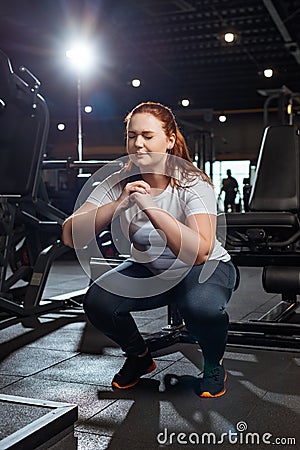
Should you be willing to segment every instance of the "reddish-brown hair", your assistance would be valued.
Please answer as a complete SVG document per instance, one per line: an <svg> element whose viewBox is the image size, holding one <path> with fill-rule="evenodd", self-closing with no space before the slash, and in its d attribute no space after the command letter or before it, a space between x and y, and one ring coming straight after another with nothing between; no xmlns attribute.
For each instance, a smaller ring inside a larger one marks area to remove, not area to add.
<svg viewBox="0 0 300 450"><path fill-rule="evenodd" d="M199 177L210 184L213 184L207 174L202 170L194 166L189 153L186 142L176 122L175 116L170 108L160 103L150 101L141 103L134 108L132 110L125 118L126 127L127 131L131 119L135 114L142 113L147 113L152 115L161 122L164 131L167 137L175 136L175 142L173 148L166 151L170 154L180 158L180 168L176 163L178 158L169 158L167 163L171 179L171 183L177 187L181 185L177 177L172 177L172 173L179 170L182 177L186 180L190 180ZM125 168L129 171L133 165L130 161Z"/></svg>

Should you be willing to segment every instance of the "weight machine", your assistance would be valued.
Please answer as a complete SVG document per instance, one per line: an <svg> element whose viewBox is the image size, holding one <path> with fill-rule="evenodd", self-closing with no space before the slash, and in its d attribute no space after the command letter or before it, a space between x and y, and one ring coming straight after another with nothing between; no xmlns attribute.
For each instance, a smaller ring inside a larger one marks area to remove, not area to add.
<svg viewBox="0 0 300 450"><path fill-rule="evenodd" d="M42 169L61 169L78 171L83 168L96 169L104 165L112 166L112 170L120 170L120 163L113 161L75 161L70 158L63 160L44 160L49 129L49 111L45 100L40 93L40 81L25 67L21 66L22 77L15 73L8 57L0 49L0 216L0 312L23 318L43 313L50 310L73 305L72 301L66 295L57 300L46 300L42 298L52 263L70 249L60 242L62 225L68 214L54 206L49 200L47 190L43 180Z"/></svg>
<svg viewBox="0 0 300 450"><path fill-rule="evenodd" d="M57 242L61 232L61 226L67 215L49 203L41 176L41 165L47 141L49 126L49 114L45 99L39 94L40 82L29 70L22 66L20 71L29 80L26 81L14 72L8 57L1 50L0 53L0 197L0 310L20 317L36 314L61 306L60 302L41 301L43 292L52 262L68 249Z"/></svg>
<svg viewBox="0 0 300 450"><path fill-rule="evenodd" d="M254 183L249 202L249 212L226 214L226 246L237 269L242 266L253 267L263 267L262 284L267 293L281 294L281 301L256 321L230 322L228 340L229 344L300 350L300 322L290 320L299 308L300 280L300 131L296 126L288 125L266 127L262 140ZM177 342L195 342L186 330L176 306L170 306L168 313L168 326L148 338L149 347L155 350Z"/></svg>

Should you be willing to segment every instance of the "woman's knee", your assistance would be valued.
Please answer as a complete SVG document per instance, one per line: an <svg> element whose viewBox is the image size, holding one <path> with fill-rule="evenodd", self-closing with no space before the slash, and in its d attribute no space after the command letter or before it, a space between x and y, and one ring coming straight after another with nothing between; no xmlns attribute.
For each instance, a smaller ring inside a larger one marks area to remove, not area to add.
<svg viewBox="0 0 300 450"><path fill-rule="evenodd" d="M194 322L202 323L216 321L220 320L227 315L225 308L221 306L213 305L198 305L196 308L192 306L192 307L185 305L184 307L180 308L180 312L184 319L188 319Z"/></svg>
<svg viewBox="0 0 300 450"><path fill-rule="evenodd" d="M83 303L83 308L87 315L90 316L95 314L100 315L104 317L110 316L115 308L113 299L108 299L107 297L112 295L107 292L95 283L93 283L89 288L84 298Z"/></svg>
<svg viewBox="0 0 300 450"><path fill-rule="evenodd" d="M190 292L178 305L181 313L183 317L187 317L197 321L209 321L224 317L226 314L225 307L226 309L226 298L227 300L226 292L222 292L226 289L216 285L210 287L208 284L197 292Z"/></svg>

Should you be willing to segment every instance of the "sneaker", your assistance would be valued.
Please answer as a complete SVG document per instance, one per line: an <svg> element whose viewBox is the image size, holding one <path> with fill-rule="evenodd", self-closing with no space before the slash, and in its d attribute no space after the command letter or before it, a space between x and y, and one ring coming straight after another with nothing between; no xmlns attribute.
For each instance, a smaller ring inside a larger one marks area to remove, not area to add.
<svg viewBox="0 0 300 450"><path fill-rule="evenodd" d="M200 389L201 387L200 397L205 398L212 398L219 397L225 394L226 390L224 384L226 380L227 376L225 369L223 365L220 365L215 367L211 368L206 372L204 370L204 375L200 382Z"/></svg>
<svg viewBox="0 0 300 450"><path fill-rule="evenodd" d="M141 376L150 373L156 369L156 363L152 358L149 351L145 356L141 357L134 355L128 355L125 362L123 366L120 370L114 377L112 382L112 386L119 389L124 389L132 387L138 383Z"/></svg>

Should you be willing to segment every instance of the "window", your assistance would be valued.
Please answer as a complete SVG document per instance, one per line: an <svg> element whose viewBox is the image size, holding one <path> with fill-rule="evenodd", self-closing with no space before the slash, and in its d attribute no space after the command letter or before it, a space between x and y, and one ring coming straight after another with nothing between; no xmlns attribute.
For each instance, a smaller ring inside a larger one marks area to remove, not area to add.
<svg viewBox="0 0 300 450"><path fill-rule="evenodd" d="M230 169L232 176L238 181L240 197L237 195L237 202L243 195L244 178L250 178L249 170L250 171L250 160L236 160L230 161L224 160L226 161L215 161L213 164L213 182L215 189L216 195L219 196L222 184L222 180L227 177L227 170ZM209 161L205 165L205 170L209 175ZM224 193L222 193L221 198L221 204L224 197Z"/></svg>

